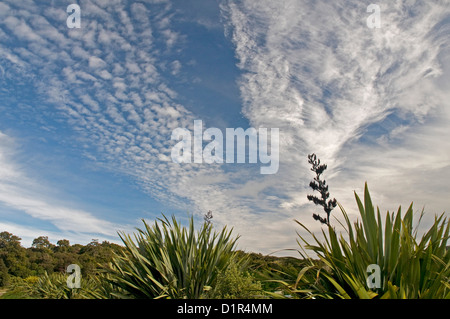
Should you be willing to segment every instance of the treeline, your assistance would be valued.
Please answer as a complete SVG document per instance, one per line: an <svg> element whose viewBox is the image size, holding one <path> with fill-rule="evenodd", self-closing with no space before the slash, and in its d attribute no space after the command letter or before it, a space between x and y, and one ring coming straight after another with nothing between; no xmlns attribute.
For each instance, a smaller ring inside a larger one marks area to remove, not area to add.
<svg viewBox="0 0 450 319"><path fill-rule="evenodd" d="M73 264L78 264L83 275L95 275L99 265L111 262L114 252L119 252L123 248L119 245L105 241L101 242L95 239L86 245L76 244L71 245L68 239L57 240L56 246L49 241L47 236L41 236L33 240L31 247L26 248L21 245L21 238L8 232L4 231L0 233L0 287L8 285L11 279L15 277L19 277L24 279L31 276L41 276L46 273L51 274L55 272L64 273L68 265Z"/></svg>

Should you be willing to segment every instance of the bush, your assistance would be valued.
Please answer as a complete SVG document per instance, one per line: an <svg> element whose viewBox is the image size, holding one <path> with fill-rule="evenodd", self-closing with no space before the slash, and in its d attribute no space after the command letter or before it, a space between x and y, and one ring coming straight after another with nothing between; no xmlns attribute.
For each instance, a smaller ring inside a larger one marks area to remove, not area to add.
<svg viewBox="0 0 450 319"><path fill-rule="evenodd" d="M264 293L260 282L255 280L248 272L242 270L236 262L231 262L226 269L219 272L215 286L211 291L206 294L206 298L219 299L244 299L263 298Z"/></svg>
<svg viewBox="0 0 450 319"><path fill-rule="evenodd" d="M37 276L30 276L26 278L25 277L24 282L27 284L32 285L36 285L39 281L40 278Z"/></svg>

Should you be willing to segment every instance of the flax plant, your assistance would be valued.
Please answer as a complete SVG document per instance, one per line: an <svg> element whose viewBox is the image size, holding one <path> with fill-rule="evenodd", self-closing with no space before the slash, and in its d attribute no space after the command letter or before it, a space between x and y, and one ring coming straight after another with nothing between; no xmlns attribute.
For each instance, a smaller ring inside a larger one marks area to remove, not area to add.
<svg viewBox="0 0 450 319"><path fill-rule="evenodd" d="M304 291L308 291L308 297L323 298L362 298L366 299L379 298L450 298L450 252L447 246L450 224L444 214L435 217L434 222L419 240L417 236L417 228L413 230L413 204L410 205L402 218L401 206L396 213L387 213L383 221L379 208L375 211L366 182L363 202L355 192L356 201L361 218L352 225L344 208L339 205L345 220L343 226L347 236L339 235L333 227L328 226L328 232L322 230L324 242L320 240L301 223L296 221L301 226L314 238L315 244L309 243L300 235L299 244L307 250L313 251L320 258L320 267L317 262L309 258L310 264L300 275L294 288L299 291L302 286ZM374 264L378 265L381 271L380 278L380 287L369 289L367 281L368 276L367 267ZM315 280L305 280L304 272L315 271Z"/></svg>
<svg viewBox="0 0 450 319"><path fill-rule="evenodd" d="M190 219L188 227L182 227L173 216L171 221L164 216L151 226L143 219L144 229L137 229L134 239L129 235L122 233L118 234L125 245L125 251L120 255L116 256L107 271L107 280L115 289L109 292L111 297L122 298L187 298L194 299L201 298L214 284L218 274L226 268L236 255L234 250L237 239L231 237L232 230L228 230L225 226L219 233L214 231L211 223L204 223L199 231L194 231L194 219Z"/></svg>
<svg viewBox="0 0 450 319"><path fill-rule="evenodd" d="M49 275L46 271L43 276L39 277L35 283L26 282L26 288L25 290L30 297L46 299L90 299L91 297L98 289L97 282L94 278L88 277L83 277L81 281L81 288L69 288L67 284L67 275L63 273L58 273L56 272Z"/></svg>

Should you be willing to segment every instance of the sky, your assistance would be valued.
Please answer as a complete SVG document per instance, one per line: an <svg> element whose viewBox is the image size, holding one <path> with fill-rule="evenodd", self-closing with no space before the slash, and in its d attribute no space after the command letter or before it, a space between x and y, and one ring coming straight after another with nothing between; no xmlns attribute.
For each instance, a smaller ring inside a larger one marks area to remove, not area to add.
<svg viewBox="0 0 450 319"><path fill-rule="evenodd" d="M145 221L175 215L183 224L193 215L199 227L205 213L212 210L214 228L232 227L240 249L267 254L291 254L298 246L298 234L306 234L293 220L299 220L317 235L324 226L311 217L322 211L305 197L313 193L308 184L314 176L307 161L307 154L315 153L329 168L323 173L332 194L355 222L358 216L354 192L362 196L367 181L373 201L383 212L407 208L412 201L417 218L423 208L425 213L419 228L423 232L436 216L449 210L450 145L450 6L447 0L421 1L398 1L214 0L160 0L136 1L108 0L64 1L0 0L0 231L8 231L22 238L22 246L29 247L35 237L47 236L52 243L64 238L83 245L94 239L120 243L117 231L132 232ZM193 133L194 121L202 121L202 129L215 128L225 136L226 128L278 129L278 170L272 174L261 174L262 157L255 163L247 162L181 163L173 161L172 150L179 140L171 138L177 128ZM331 223L338 228L342 215L337 207L332 213ZM66 9L70 4L79 4L79 21L74 11ZM367 10L374 3L379 11ZM72 24L80 21L79 29Z"/></svg>

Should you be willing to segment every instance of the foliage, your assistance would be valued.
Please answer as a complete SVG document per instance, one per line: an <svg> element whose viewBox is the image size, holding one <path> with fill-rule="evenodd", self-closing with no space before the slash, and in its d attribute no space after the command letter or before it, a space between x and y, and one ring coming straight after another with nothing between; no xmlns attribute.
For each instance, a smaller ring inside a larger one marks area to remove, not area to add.
<svg viewBox="0 0 450 319"><path fill-rule="evenodd" d="M113 252L122 249L119 245L113 244L106 241L99 243L95 240L86 245L77 244L71 245L67 239L58 240L56 245L51 244L47 236L41 236L33 240L32 248L23 248L20 243L21 238L7 232L0 232L0 287L8 285L8 277L18 277L25 278L31 276L42 276L46 271L49 275L54 272L64 273L68 265L73 264L79 264L82 268L83 275L95 275L98 271L98 264L104 264L112 260Z"/></svg>
<svg viewBox="0 0 450 319"><path fill-rule="evenodd" d="M49 239L48 241L48 236L40 236L36 238L35 238L32 243L32 247L36 248L37 249L42 249L42 250L46 249L50 249L54 247L54 245L50 243Z"/></svg>
<svg viewBox="0 0 450 319"><path fill-rule="evenodd" d="M219 272L227 267L228 263L235 257L234 249L237 238L231 238L231 232L224 227L220 233L213 232L212 224L205 223L197 233L194 229L194 221L191 216L188 228L181 226L172 215L172 221L165 217L157 220L153 226L148 225L143 219L145 228L134 234L135 243L129 234L119 233L120 237L125 245L125 251L121 254L116 256L107 270L109 277L108 281L115 287L120 288L123 292L113 292L113 296L128 298L200 298L208 287L213 286Z"/></svg>
<svg viewBox="0 0 450 319"><path fill-rule="evenodd" d="M282 257L267 255L263 255L259 253L249 253L239 252L248 258L247 266L247 270L255 279L259 281L266 295L273 295L274 291L278 293L274 296L278 298L280 294L285 295L290 294L291 290L290 287L294 285L298 274L306 264L305 260L296 258L290 256Z"/></svg>
<svg viewBox="0 0 450 319"><path fill-rule="evenodd" d="M450 298L450 252L446 247L449 236L450 225L444 215L436 216L433 224L420 240L417 239L417 229L413 230L413 209L411 204L402 219L401 214L401 206L396 213L387 213L383 223L379 209L375 212L366 182L363 203L355 192L355 196L361 219L352 225L343 207L339 205L345 219L346 240L341 234L340 238L333 227L328 227L328 235L322 230L326 242L322 242L301 223L296 221L314 237L316 244L310 244L300 235L301 240L306 244L306 248L316 253L325 266L319 266L311 261L305 272L314 270L317 281L301 280L299 286L306 287L312 291L311 296L328 298ZM380 288L369 289L366 282L368 277L367 268L371 263L379 266L381 270L381 284Z"/></svg>
<svg viewBox="0 0 450 319"><path fill-rule="evenodd" d="M29 293L24 285L23 279L19 277L12 277L14 278L18 278L22 281L22 285L21 286L17 286L15 279L14 281L15 283L13 284L10 283L6 292L0 296L0 299L33 299L33 298Z"/></svg>
<svg viewBox="0 0 450 319"><path fill-rule="evenodd" d="M313 214L313 219L317 220L326 225L330 225L330 221L329 219L331 211L336 207L337 203L336 199L328 200L330 195L328 191L328 185L326 185L326 181L321 179L321 176L327 168L327 164L320 164L320 161L314 153L309 155L308 156L308 161L312 166L311 170L316 174L313 181L311 181L309 185L314 191L318 191L321 196L320 198L316 196L312 195L307 195L308 200L312 201L316 205L322 206L326 214L326 218L322 217L317 214Z"/></svg>
<svg viewBox="0 0 450 319"><path fill-rule="evenodd" d="M26 278L22 281L25 283L29 285L34 285L38 283L40 279L38 276L30 276Z"/></svg>
<svg viewBox="0 0 450 319"><path fill-rule="evenodd" d="M7 291L0 298L1 299L32 299L37 297L33 296L32 293L31 287L37 283L36 277L32 276L25 278L18 277L14 276L10 276L10 281L7 287Z"/></svg>
<svg viewBox="0 0 450 319"><path fill-rule="evenodd" d="M87 299L91 298L92 294L97 288L97 282L89 277L85 277L80 281L81 287L79 288L69 288L67 284L67 276L62 273L53 273L49 276L46 272L44 276L40 277L36 284L30 286L30 294L38 298L49 299Z"/></svg>
<svg viewBox="0 0 450 319"><path fill-rule="evenodd" d="M216 299L248 299L261 298L265 295L261 285L261 282L257 281L249 272L244 270L236 262L232 261L227 268L218 273L217 280L213 288L206 295L207 298Z"/></svg>
<svg viewBox="0 0 450 319"><path fill-rule="evenodd" d="M92 290L87 291L87 295L94 299L119 299L127 294L127 292L113 284L112 276L106 271L104 269L99 275L91 277L95 282L95 289L90 289Z"/></svg>
<svg viewBox="0 0 450 319"><path fill-rule="evenodd" d="M8 269L5 264L3 260L4 259L0 259L0 287L3 287L8 285L10 276L8 272Z"/></svg>
<svg viewBox="0 0 450 319"><path fill-rule="evenodd" d="M20 244L21 238L5 231L0 233L0 260L3 260L3 264L7 267L9 276L19 276L24 278L31 275L28 259L26 255L26 251Z"/></svg>
<svg viewBox="0 0 450 319"><path fill-rule="evenodd" d="M69 288L67 284L68 275L56 272L49 274L45 273L41 276L31 276L24 279L19 277L13 277L6 293L0 299L85 299L92 298L100 291L99 282L91 276L81 278L81 288Z"/></svg>

